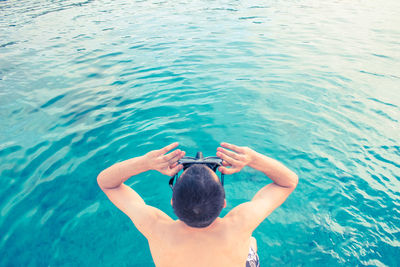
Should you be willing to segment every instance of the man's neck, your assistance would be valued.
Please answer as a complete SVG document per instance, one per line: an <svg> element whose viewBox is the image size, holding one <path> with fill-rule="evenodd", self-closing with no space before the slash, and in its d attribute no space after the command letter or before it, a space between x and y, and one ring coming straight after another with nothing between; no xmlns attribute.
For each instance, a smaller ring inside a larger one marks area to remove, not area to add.
<svg viewBox="0 0 400 267"><path fill-rule="evenodd" d="M200 228L192 227L188 226L187 224L182 221L178 219L176 222L178 223L179 227L185 231L190 232L207 232L212 230L216 228L220 223L221 218L216 218L209 226Z"/></svg>

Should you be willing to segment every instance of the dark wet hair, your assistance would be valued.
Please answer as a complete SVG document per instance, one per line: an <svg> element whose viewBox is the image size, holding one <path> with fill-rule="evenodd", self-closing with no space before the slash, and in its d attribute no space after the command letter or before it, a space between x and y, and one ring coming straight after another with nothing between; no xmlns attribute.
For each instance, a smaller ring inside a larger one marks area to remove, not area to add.
<svg viewBox="0 0 400 267"><path fill-rule="evenodd" d="M213 175L213 171L208 167L202 164L194 164L187 169L179 178L173 188L173 194L172 198L173 202L173 209L178 218L189 226L199 228L207 227L218 217L224 205L225 193L224 189L220 181L217 181Z"/></svg>

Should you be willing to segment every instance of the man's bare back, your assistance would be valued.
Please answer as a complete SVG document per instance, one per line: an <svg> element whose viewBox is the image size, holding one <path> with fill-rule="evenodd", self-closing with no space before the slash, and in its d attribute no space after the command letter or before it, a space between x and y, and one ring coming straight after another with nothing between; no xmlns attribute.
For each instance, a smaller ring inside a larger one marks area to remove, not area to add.
<svg viewBox="0 0 400 267"><path fill-rule="evenodd" d="M142 198L131 188L123 183L132 176L151 169L156 170L171 177L182 169L178 162L186 153L178 149L168 154L169 151L177 147L177 142L158 150L152 151L141 157L133 158L114 165L101 172L98 177L98 184L112 202L129 217L138 229L148 240L155 266L244 266L251 246L256 252L257 248L255 241L252 237L252 233L259 224L275 209L283 203L296 186L298 181L297 175L282 164L277 161L260 154L246 147L240 147L226 143L221 143L221 147L217 148L217 156L223 160L223 167L218 168L222 173L227 174L238 172L245 166L261 171L274 181L260 189L250 201L241 204L232 209L225 217L215 219L208 227L199 228L189 226L181 220L175 221L159 209L145 204Z"/></svg>
<svg viewBox="0 0 400 267"><path fill-rule="evenodd" d="M160 228L155 230L164 233L161 235L158 234L153 238L148 239L151 252L156 266L230 266L242 266L246 260L248 255L251 242L251 235L242 233L233 223L229 218L219 218L206 228L195 228L189 227L180 221L166 220L160 223Z"/></svg>

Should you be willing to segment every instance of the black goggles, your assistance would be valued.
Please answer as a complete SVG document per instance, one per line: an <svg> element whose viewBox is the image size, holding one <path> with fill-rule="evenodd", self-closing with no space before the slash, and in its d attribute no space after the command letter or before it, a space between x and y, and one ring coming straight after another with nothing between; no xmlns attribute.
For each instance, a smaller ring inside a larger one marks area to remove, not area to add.
<svg viewBox="0 0 400 267"><path fill-rule="evenodd" d="M184 157L178 161L178 164L182 164L183 166L183 170L185 170L194 164L204 164L215 172L216 172L218 167L223 165L222 164L222 159L218 157L213 157L215 156L203 158L202 152L198 152L196 156L197 157ZM172 190L174 185L174 180L178 178L178 174L177 172L169 181L169 186L170 186ZM221 175L220 180L222 185L224 185L224 175L222 172Z"/></svg>

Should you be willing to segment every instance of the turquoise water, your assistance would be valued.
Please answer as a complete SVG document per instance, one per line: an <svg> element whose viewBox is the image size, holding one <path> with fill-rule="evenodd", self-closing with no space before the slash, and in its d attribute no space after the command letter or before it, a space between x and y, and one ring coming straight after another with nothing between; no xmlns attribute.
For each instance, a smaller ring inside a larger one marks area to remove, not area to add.
<svg viewBox="0 0 400 267"><path fill-rule="evenodd" d="M1 1L0 9L0 266L153 266L147 242L133 226L128 218L111 204L97 186L96 176L103 169L114 163L178 141L189 156L200 150L206 155L214 155L219 142L225 141L248 146L283 162L296 171L301 179L297 189L284 204L259 226L253 235L257 238L262 266L360 266L400 266L400 124L400 25L398 1L267 1ZM127 181L147 202L174 216L169 203L171 195L167 177L151 171ZM224 214L236 205L251 198L268 180L256 171L248 168L239 173L225 178L228 205Z"/></svg>

